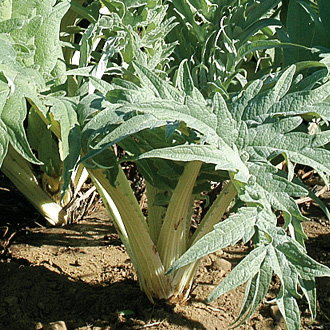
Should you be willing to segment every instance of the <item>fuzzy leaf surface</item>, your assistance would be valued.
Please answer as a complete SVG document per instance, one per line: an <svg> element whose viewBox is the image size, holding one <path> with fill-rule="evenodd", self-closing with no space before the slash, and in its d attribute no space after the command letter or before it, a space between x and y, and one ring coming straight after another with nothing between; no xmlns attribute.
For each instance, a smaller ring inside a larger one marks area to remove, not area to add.
<svg viewBox="0 0 330 330"><path fill-rule="evenodd" d="M237 214L232 215L222 222L221 222L214 226L214 230L203 237L197 242L167 270L167 274L194 261L199 259L204 256L226 247L237 243L249 229L255 225L257 219L258 211L255 207L241 208Z"/></svg>

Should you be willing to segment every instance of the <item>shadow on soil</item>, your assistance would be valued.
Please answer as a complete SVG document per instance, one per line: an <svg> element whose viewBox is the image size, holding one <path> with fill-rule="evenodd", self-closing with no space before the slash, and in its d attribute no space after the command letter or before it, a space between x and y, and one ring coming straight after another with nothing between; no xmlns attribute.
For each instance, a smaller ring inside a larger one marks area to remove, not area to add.
<svg viewBox="0 0 330 330"><path fill-rule="evenodd" d="M65 276L53 272L42 266L33 266L23 259L0 260L0 329L25 330L36 329L36 323L45 324L56 321L64 321L69 329L75 329L79 327L94 326L105 328L110 325L112 329L137 329L141 324L147 324L154 320L162 321L165 314L167 320L170 324L183 325L191 329L205 329L201 324L187 319L182 315L173 312L171 306L161 301L152 305L138 287L136 282L129 280L122 281L109 286L94 286L78 281L72 281ZM121 315L126 311L133 312L131 319Z"/></svg>
<svg viewBox="0 0 330 330"><path fill-rule="evenodd" d="M18 243L26 243L30 245L39 247L43 245L61 246L66 247L68 246L73 247L100 246L109 244L116 245L116 243L121 244L119 240L117 243L115 239L119 239L114 227L110 221L105 221L99 222L94 219L90 219L94 222L79 224L80 223L67 225L63 227L41 228L30 228L26 231L26 235L21 235L14 240Z"/></svg>

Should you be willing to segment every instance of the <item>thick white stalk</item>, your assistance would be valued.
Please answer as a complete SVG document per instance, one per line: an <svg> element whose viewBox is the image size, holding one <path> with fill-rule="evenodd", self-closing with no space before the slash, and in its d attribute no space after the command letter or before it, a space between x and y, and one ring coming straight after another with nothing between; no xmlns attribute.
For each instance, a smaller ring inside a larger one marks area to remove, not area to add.
<svg viewBox="0 0 330 330"><path fill-rule="evenodd" d="M230 204L234 199L237 194L234 184L230 181L223 189L210 208L204 217L195 233L191 238L188 249L190 247L202 237L208 233L212 230L215 224L219 222L225 213ZM176 288L176 293L177 297L181 300L187 299L192 285L193 280L198 268L200 260L197 261L184 267L183 267L176 272L173 280L173 284Z"/></svg>
<svg viewBox="0 0 330 330"><path fill-rule="evenodd" d="M165 269L166 269L186 251L188 239L189 239L190 217L188 220L189 208L192 202L191 199L193 189L202 164L200 161L194 161L186 164L183 174L180 177L176 187L171 197L164 221L161 230L157 246Z"/></svg>
<svg viewBox="0 0 330 330"><path fill-rule="evenodd" d="M111 185L107 177L106 170L96 169L88 169L91 177L103 199L122 240L125 245L137 272L141 288L152 302L154 298L167 299L173 294L171 286L168 278L163 275L165 270L158 253L155 245L152 240L143 214L126 177L120 166L119 172L114 185Z"/></svg>
<svg viewBox="0 0 330 330"><path fill-rule="evenodd" d="M53 201L41 187L31 168L30 164L11 147L9 147L8 152L4 160L1 170L13 183L17 188L29 201L51 225L61 225L66 223L67 219L67 213L62 207Z"/></svg>
<svg viewBox="0 0 330 330"><path fill-rule="evenodd" d="M73 173L74 189L74 196L75 198L88 178L89 175L88 172L85 167L84 167L81 163Z"/></svg>
<svg viewBox="0 0 330 330"><path fill-rule="evenodd" d="M164 193L164 190L159 189L156 187L150 184L149 182L145 181L147 195L148 213L148 223L150 235L154 243L157 244L158 239L162 224L164 220L166 213L166 207L157 205L155 203L156 195L162 193Z"/></svg>
<svg viewBox="0 0 330 330"><path fill-rule="evenodd" d="M231 202L233 201L237 194L237 192L233 183L230 180L229 183L223 188L221 192L213 203L208 211L205 215L190 241L189 247L191 246L198 240L213 229L214 225L219 222L225 213Z"/></svg>

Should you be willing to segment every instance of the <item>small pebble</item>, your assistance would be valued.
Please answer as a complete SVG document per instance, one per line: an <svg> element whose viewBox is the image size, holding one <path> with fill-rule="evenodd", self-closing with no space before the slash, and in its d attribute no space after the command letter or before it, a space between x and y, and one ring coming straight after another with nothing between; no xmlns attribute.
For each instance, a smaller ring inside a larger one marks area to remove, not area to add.
<svg viewBox="0 0 330 330"><path fill-rule="evenodd" d="M228 261L225 259L217 257L215 259L212 264L212 268L216 270L222 270L226 273L228 273L230 272L232 268L232 264Z"/></svg>
<svg viewBox="0 0 330 330"><path fill-rule="evenodd" d="M214 254L219 257L220 257L224 255L224 251L223 250L219 250L214 253Z"/></svg>
<svg viewBox="0 0 330 330"><path fill-rule="evenodd" d="M66 325L64 321L56 321L58 322L53 322L48 324L43 327L43 330L67 330L67 329Z"/></svg>
<svg viewBox="0 0 330 330"><path fill-rule="evenodd" d="M39 330L43 329L43 326L41 322L37 322L37 324L35 326L35 330Z"/></svg>

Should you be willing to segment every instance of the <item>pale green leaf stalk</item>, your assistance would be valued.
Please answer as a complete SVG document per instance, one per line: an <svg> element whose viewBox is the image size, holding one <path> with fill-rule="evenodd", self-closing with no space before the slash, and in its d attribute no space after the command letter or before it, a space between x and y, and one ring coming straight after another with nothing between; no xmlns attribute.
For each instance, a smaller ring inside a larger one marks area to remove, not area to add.
<svg viewBox="0 0 330 330"><path fill-rule="evenodd" d="M173 192L167 209L161 206L153 205L156 194L161 191L147 183L148 203L148 224L146 221L139 204L121 167L117 167L119 171L113 186L108 179L109 170L88 168L89 174L102 197L108 211L136 269L141 288L152 302L154 298L163 299L176 299L182 301L187 299L199 264L199 260L174 272L170 275L165 276L165 271L198 239L213 229L214 226L224 214L237 193L232 182L228 183L207 213L200 227L194 236L190 238L190 226L191 216L190 211L193 207L192 191L195 185L202 163L198 161L186 162L183 174L179 178L177 185ZM158 236L157 246L155 243Z"/></svg>
<svg viewBox="0 0 330 330"><path fill-rule="evenodd" d="M9 147L8 152L3 162L1 170L25 196L29 201L50 224L55 225L61 225L67 223L67 213L61 206L52 200L49 196L42 188L32 170L29 162L21 156L11 147Z"/></svg>
<svg viewBox="0 0 330 330"><path fill-rule="evenodd" d="M237 194L237 192L234 186L231 181L222 189L222 190L204 217L202 221L199 225L193 236L191 237L187 248L190 247L202 237L208 233L213 229L214 225L218 223L225 213L230 205L233 201ZM200 258L198 260L178 270L174 277L173 282L179 293L180 291L180 299L184 300L188 299L192 283L197 270L200 263Z"/></svg>
<svg viewBox="0 0 330 330"><path fill-rule="evenodd" d="M141 288L152 302L154 297L168 299L172 293L171 287L168 278L164 276L165 269L162 263L156 247L150 236L146 221L123 170L119 167L119 172L114 185L109 182L106 170L96 169L88 169L90 175L94 183L102 197L106 207L111 215L117 230L122 240L126 247L138 274Z"/></svg>
<svg viewBox="0 0 330 330"><path fill-rule="evenodd" d="M189 246L192 246L196 242L202 237L213 229L213 228L223 216L233 200L237 196L237 191L232 181L230 181L222 190L204 217L202 221L194 234L191 239Z"/></svg>
<svg viewBox="0 0 330 330"><path fill-rule="evenodd" d="M160 233L157 246L164 266L166 270L180 255L186 251L189 237L190 219L188 216L188 210L192 205L191 197L194 186L202 164L200 161L194 161L186 164L184 171L179 180L171 198L166 214Z"/></svg>
<svg viewBox="0 0 330 330"><path fill-rule="evenodd" d="M71 26L72 28L75 24L75 23L79 16L78 13L70 8L66 13L61 21L61 29L62 31L66 29ZM73 55L74 53L73 49L67 48L66 47L63 51L63 55L66 63L70 63ZM74 35L66 34L64 38L63 36L63 41L69 42L73 42L74 40ZM84 0L75 0L75 3L81 6L84 2Z"/></svg>
<svg viewBox="0 0 330 330"><path fill-rule="evenodd" d="M80 164L74 171L72 177L73 175L74 180L73 185L74 183L74 196L72 197L76 197L83 186L84 182L85 183L89 176L87 169L82 165Z"/></svg>
<svg viewBox="0 0 330 330"><path fill-rule="evenodd" d="M161 230L161 226L164 220L166 213L166 207L159 205L156 204L156 195L164 193L164 190L162 190L154 186L147 181L145 181L147 195L148 197L147 203L148 201L148 223L150 235L153 241L156 244L158 240L160 231Z"/></svg>

